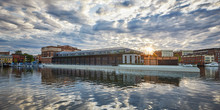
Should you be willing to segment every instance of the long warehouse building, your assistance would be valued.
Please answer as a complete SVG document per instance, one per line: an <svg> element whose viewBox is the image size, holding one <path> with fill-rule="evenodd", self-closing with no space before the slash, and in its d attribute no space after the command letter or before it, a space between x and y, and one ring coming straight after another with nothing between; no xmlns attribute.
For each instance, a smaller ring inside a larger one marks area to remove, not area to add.
<svg viewBox="0 0 220 110"><path fill-rule="evenodd" d="M62 64L79 65L109 65L116 66L120 64L142 64L143 62L143 58L141 58L141 54L143 54L142 52L135 50L127 48L119 47L115 48L109 48L93 50L89 50L70 52L60 52L56 53L54 57L52 59L52 63L55 64Z"/></svg>

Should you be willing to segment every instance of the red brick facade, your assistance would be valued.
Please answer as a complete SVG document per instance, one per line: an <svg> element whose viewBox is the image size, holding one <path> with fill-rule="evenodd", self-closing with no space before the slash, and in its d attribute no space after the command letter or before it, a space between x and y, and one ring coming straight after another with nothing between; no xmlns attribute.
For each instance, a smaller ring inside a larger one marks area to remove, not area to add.
<svg viewBox="0 0 220 110"><path fill-rule="evenodd" d="M192 64L203 65L207 63L211 63L214 59L209 59L207 62L206 57L212 58L211 57L213 58L213 55L185 55L187 56L182 56L182 63L185 64Z"/></svg>
<svg viewBox="0 0 220 110"><path fill-rule="evenodd" d="M0 52L0 55L10 55L10 52Z"/></svg>
<svg viewBox="0 0 220 110"><path fill-rule="evenodd" d="M192 52L196 55L214 55L214 61L220 63L220 48L212 48L208 49L195 50Z"/></svg>
<svg viewBox="0 0 220 110"><path fill-rule="evenodd" d="M72 51L80 51L80 49L77 49L77 48L66 45L62 46L58 45L59 46L50 46L42 47L41 52L42 52L41 55L41 62L44 63L52 63L52 58L54 55L55 54L58 52L65 51L71 52Z"/></svg>
<svg viewBox="0 0 220 110"><path fill-rule="evenodd" d="M178 57L157 57L149 55L145 55L143 56L144 58L144 65L177 65L178 63Z"/></svg>
<svg viewBox="0 0 220 110"><path fill-rule="evenodd" d="M25 60L25 56L16 54L12 54L13 58L13 62L16 63L24 62Z"/></svg>

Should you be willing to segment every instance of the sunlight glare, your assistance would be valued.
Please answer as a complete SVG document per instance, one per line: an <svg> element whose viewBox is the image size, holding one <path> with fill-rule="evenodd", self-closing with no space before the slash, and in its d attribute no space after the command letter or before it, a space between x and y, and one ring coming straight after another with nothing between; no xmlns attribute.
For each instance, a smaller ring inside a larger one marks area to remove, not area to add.
<svg viewBox="0 0 220 110"><path fill-rule="evenodd" d="M146 54L148 54L152 55L154 51L155 50L151 47L146 47Z"/></svg>

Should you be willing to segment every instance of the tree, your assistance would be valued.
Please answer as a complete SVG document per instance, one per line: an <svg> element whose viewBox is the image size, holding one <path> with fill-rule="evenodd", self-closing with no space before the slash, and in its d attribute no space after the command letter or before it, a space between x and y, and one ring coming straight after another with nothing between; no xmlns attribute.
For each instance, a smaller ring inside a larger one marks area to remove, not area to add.
<svg viewBox="0 0 220 110"><path fill-rule="evenodd" d="M22 55L22 51L21 50L17 50L16 49L15 54Z"/></svg>
<svg viewBox="0 0 220 110"><path fill-rule="evenodd" d="M26 62L30 62L34 61L33 55L30 55L26 53L22 54L26 57Z"/></svg>
<svg viewBox="0 0 220 110"><path fill-rule="evenodd" d="M14 60L14 63L17 63L18 62L16 57Z"/></svg>

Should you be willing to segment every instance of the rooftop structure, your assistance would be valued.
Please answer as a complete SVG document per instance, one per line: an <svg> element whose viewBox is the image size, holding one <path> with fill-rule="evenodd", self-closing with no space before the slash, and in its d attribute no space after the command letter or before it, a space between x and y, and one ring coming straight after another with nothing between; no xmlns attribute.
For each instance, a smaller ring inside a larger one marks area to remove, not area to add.
<svg viewBox="0 0 220 110"><path fill-rule="evenodd" d="M173 50L159 50L157 51L153 52L159 57L173 57Z"/></svg>
<svg viewBox="0 0 220 110"><path fill-rule="evenodd" d="M99 55L114 54L127 54L125 53L129 54L131 53L138 54L142 54L144 53L136 50L135 50L127 48L120 47L116 47L114 48L106 48L102 49L88 50L79 51L69 52L60 52L56 53L56 57L71 56L79 56L94 55Z"/></svg>

